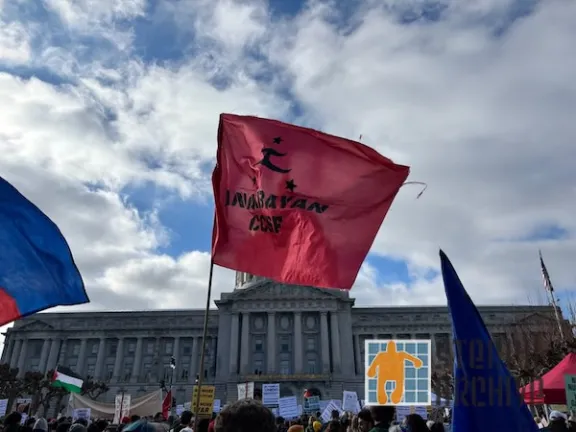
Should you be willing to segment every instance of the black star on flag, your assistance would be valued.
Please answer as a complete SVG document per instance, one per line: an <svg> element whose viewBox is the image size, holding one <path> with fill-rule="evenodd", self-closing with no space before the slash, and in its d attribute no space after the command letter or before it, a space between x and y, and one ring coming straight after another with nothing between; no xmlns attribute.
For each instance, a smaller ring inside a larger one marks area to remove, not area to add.
<svg viewBox="0 0 576 432"><path fill-rule="evenodd" d="M295 180L291 179L287 181L286 182L285 188L291 191L291 192L295 192L294 191L297 186L294 181Z"/></svg>
<svg viewBox="0 0 576 432"><path fill-rule="evenodd" d="M273 140L273 141L275 144L279 144L283 141L281 137L275 137Z"/></svg>

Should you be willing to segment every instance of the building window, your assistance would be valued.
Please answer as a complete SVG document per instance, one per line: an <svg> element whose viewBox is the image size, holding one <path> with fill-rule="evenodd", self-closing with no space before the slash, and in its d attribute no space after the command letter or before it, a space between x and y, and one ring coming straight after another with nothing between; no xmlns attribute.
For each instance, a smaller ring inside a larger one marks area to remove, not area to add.
<svg viewBox="0 0 576 432"><path fill-rule="evenodd" d="M106 372L105 376L106 380L111 380L113 376L114 369L114 365L110 364L109 363L106 367Z"/></svg>
<svg viewBox="0 0 576 432"><path fill-rule="evenodd" d="M316 342L315 338L311 337L310 337L308 338L307 339L307 350L310 351L315 351L316 349Z"/></svg>
<svg viewBox="0 0 576 432"><path fill-rule="evenodd" d="M143 367L143 372L144 382L149 382L151 377L151 371L152 365L148 363L145 363Z"/></svg>
<svg viewBox="0 0 576 432"><path fill-rule="evenodd" d="M180 378L184 380L187 380L189 375L189 371L188 368L183 368L181 372Z"/></svg>
<svg viewBox="0 0 576 432"><path fill-rule="evenodd" d="M80 344L77 343L73 345L72 350L72 355L74 356L78 356L79 354L80 348Z"/></svg>
<svg viewBox="0 0 576 432"><path fill-rule="evenodd" d="M39 357L41 356L42 348L42 344L37 343L33 345L32 356L35 357Z"/></svg>
<svg viewBox="0 0 576 432"><path fill-rule="evenodd" d="M173 375L173 369L171 368L165 368L164 371L164 378L162 378L166 381L170 381Z"/></svg>
<svg viewBox="0 0 576 432"><path fill-rule="evenodd" d="M146 353L149 354L154 354L154 343L152 342L148 342L146 346Z"/></svg>
<svg viewBox="0 0 576 432"><path fill-rule="evenodd" d="M118 343L114 342L109 345L109 349L108 352L109 356L116 356L117 352L117 344Z"/></svg>
<svg viewBox="0 0 576 432"><path fill-rule="evenodd" d="M171 342L166 342L165 345L165 353L168 354L173 354L173 343Z"/></svg>
<svg viewBox="0 0 576 432"><path fill-rule="evenodd" d="M290 342L288 337L285 336L281 338L280 342L280 346L281 352L285 353L290 352Z"/></svg>
<svg viewBox="0 0 576 432"><path fill-rule="evenodd" d="M88 364L87 367L86 374L89 376L93 377L95 374L95 364Z"/></svg>
<svg viewBox="0 0 576 432"><path fill-rule="evenodd" d="M128 353L132 353L131 354L135 352L135 348L136 344L132 342L128 344Z"/></svg>
<svg viewBox="0 0 576 432"><path fill-rule="evenodd" d="M316 361L313 359L308 359L307 363L308 373L311 374L315 374L316 372Z"/></svg>
<svg viewBox="0 0 576 432"><path fill-rule="evenodd" d="M255 351L258 352L262 352L263 350L263 340L260 338L256 338L255 341Z"/></svg>
<svg viewBox="0 0 576 432"><path fill-rule="evenodd" d="M255 374L259 374L259 373L263 372L263 361L259 359L254 361Z"/></svg>
<svg viewBox="0 0 576 432"><path fill-rule="evenodd" d="M91 354L97 354L99 349L99 343L95 343L92 345Z"/></svg>
<svg viewBox="0 0 576 432"><path fill-rule="evenodd" d="M192 349L193 348L189 345L184 345L183 348L183 355L191 355Z"/></svg>
<svg viewBox="0 0 576 432"><path fill-rule="evenodd" d="M289 360L281 360L280 363L280 374L282 374L286 375L290 374L290 365Z"/></svg>

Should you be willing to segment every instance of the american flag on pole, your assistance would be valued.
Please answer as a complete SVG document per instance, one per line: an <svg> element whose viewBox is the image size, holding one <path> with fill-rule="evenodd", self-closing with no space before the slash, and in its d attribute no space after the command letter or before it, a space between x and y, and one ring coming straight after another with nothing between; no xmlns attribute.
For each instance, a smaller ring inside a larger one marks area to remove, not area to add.
<svg viewBox="0 0 576 432"><path fill-rule="evenodd" d="M547 269L544 263L541 251L539 251L539 255L543 280L546 291L552 294L554 291Z"/></svg>

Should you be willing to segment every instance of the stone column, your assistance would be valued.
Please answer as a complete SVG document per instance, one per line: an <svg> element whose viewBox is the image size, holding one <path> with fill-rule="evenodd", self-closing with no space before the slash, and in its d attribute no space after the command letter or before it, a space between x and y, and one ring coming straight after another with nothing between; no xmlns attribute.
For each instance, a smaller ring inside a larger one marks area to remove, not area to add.
<svg viewBox="0 0 576 432"><path fill-rule="evenodd" d="M241 359L241 373L245 374L249 373L249 366L250 354L249 356L250 348L249 338L250 334L250 314L246 312L243 313L242 324L241 343L240 347Z"/></svg>
<svg viewBox="0 0 576 432"><path fill-rule="evenodd" d="M18 365L19 356L22 343L23 342L19 339L18 339L14 341L14 345L12 351L10 361L10 367L15 369Z"/></svg>
<svg viewBox="0 0 576 432"><path fill-rule="evenodd" d="M322 374L330 374L330 362L329 341L329 337L327 316L327 312L321 312L321 322L320 320L321 328L321 344L322 352L321 356L322 360Z"/></svg>
<svg viewBox="0 0 576 432"><path fill-rule="evenodd" d="M357 359L356 362L357 367L356 370L356 374L359 375L363 374L364 368L364 358L362 358L361 354L360 339L360 335L354 335L355 345L355 354Z"/></svg>
<svg viewBox="0 0 576 432"><path fill-rule="evenodd" d="M100 338L98 353L97 354L96 366L95 371L95 378L101 380L104 378L103 375L103 369L105 357L105 353L106 339L103 337Z"/></svg>
<svg viewBox="0 0 576 432"><path fill-rule="evenodd" d="M11 337L9 341L7 337L5 340L4 349L2 353L2 360L1 358L2 363L8 363L9 365L11 358L12 354L14 345L14 341Z"/></svg>
<svg viewBox="0 0 576 432"><path fill-rule="evenodd" d="M46 364L48 357L50 345L50 340L46 339L43 343L41 354L38 367L40 372L44 374L46 373Z"/></svg>
<svg viewBox="0 0 576 432"><path fill-rule="evenodd" d="M238 344L239 322L239 313L233 313L232 316L230 332L231 336L229 364L229 371L230 375L237 375L238 365L237 363L238 359Z"/></svg>
<svg viewBox="0 0 576 432"><path fill-rule="evenodd" d="M190 371L188 379L188 383L193 384L196 378L196 374L199 373L198 368L198 364L199 346L200 338L198 337L193 338L193 343L191 359L190 366Z"/></svg>
<svg viewBox="0 0 576 432"><path fill-rule="evenodd" d="M22 378L24 375L26 371L25 370L25 363L27 351L28 340L24 339L22 342L19 356L18 361L18 378Z"/></svg>
<svg viewBox="0 0 576 432"><path fill-rule="evenodd" d="M60 346L61 341L57 338L52 339L52 340L49 354L46 366L46 371L54 370L56 368Z"/></svg>
<svg viewBox="0 0 576 432"><path fill-rule="evenodd" d="M80 347L76 372L80 375L83 376L85 367L86 359L87 340L86 338L82 338L80 343Z"/></svg>
<svg viewBox="0 0 576 432"><path fill-rule="evenodd" d="M138 336L137 340L135 352L135 357L131 375L131 382L136 383L140 381L140 371L142 360L143 340L143 336Z"/></svg>
<svg viewBox="0 0 576 432"><path fill-rule="evenodd" d="M68 346L68 342L67 338L63 338L59 355L58 359L57 364L56 366L60 365L65 366L67 366Z"/></svg>
<svg viewBox="0 0 576 432"><path fill-rule="evenodd" d="M333 357L334 373L341 373L341 361L340 338L339 325L338 314L335 312L331 312L331 333L332 341Z"/></svg>
<svg viewBox="0 0 576 432"><path fill-rule="evenodd" d="M302 316L301 312L294 312L294 340L295 372L297 374L303 373L303 352L302 329Z"/></svg>
<svg viewBox="0 0 576 432"><path fill-rule="evenodd" d="M172 382L174 383L178 380L179 374L178 376L178 372L181 368L180 367L180 337L174 337L173 349L173 353L172 356L174 357L175 361L175 369L173 369L172 374Z"/></svg>
<svg viewBox="0 0 576 432"><path fill-rule="evenodd" d="M436 353L436 335L437 334L433 333L430 335L431 343L431 357L433 361L435 361L437 360Z"/></svg>
<svg viewBox="0 0 576 432"><path fill-rule="evenodd" d="M274 312L268 312L268 322L267 349L267 374L274 374L276 367L276 331L275 326L276 322L276 316Z"/></svg>
<svg viewBox="0 0 576 432"><path fill-rule="evenodd" d="M119 382L121 378L124 352L124 338L119 336L114 367L113 376L113 380Z"/></svg>

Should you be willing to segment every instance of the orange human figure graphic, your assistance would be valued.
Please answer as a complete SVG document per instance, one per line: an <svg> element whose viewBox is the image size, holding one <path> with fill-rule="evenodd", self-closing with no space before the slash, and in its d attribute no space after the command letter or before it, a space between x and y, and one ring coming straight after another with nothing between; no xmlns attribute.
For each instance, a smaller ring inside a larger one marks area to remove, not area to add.
<svg viewBox="0 0 576 432"><path fill-rule="evenodd" d="M378 353L370 365L367 374L369 378L377 377L377 394L378 404L383 405L388 403L388 396L386 390L386 382L391 381L395 381L395 388L391 395L391 400L393 404L400 404L404 391L405 369L405 360L412 362L417 369L423 366L423 362L419 359L405 352L397 351L396 343L393 341L387 342L387 350L382 352Z"/></svg>

